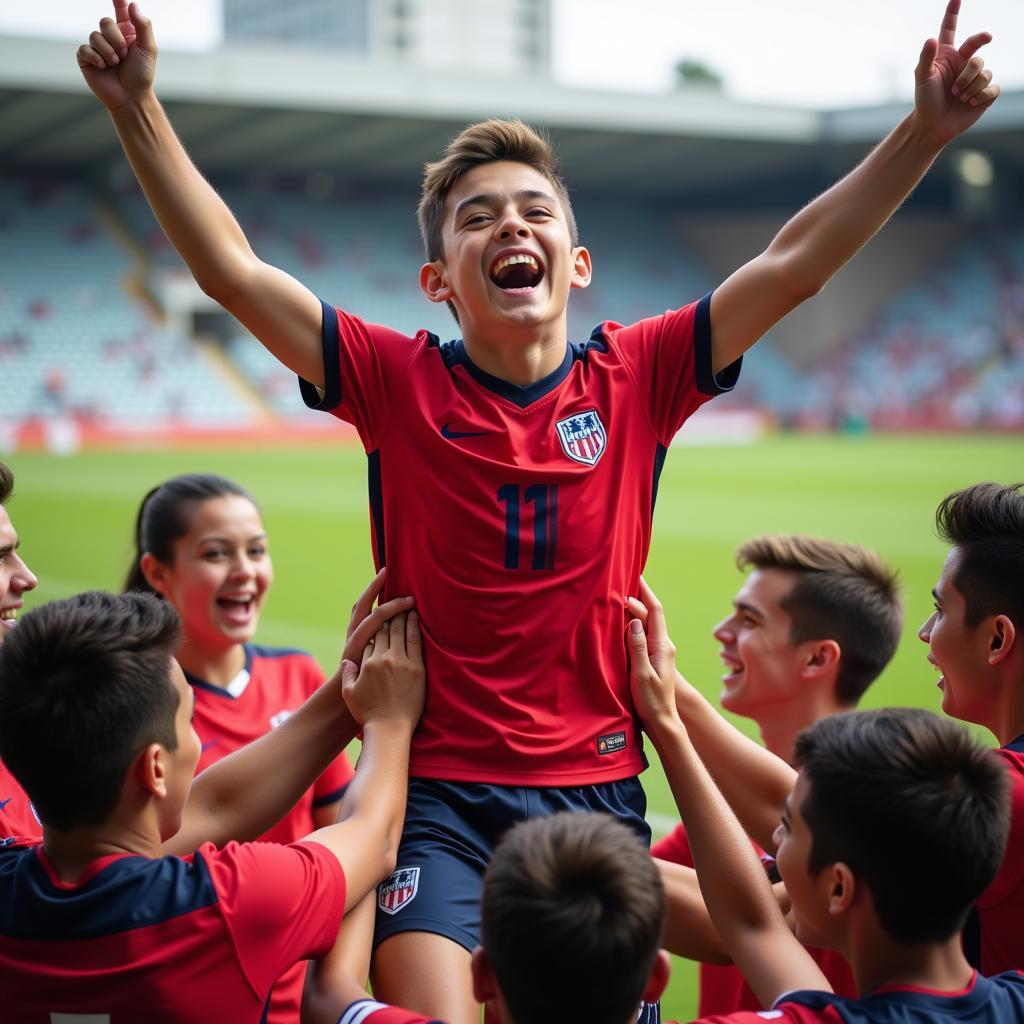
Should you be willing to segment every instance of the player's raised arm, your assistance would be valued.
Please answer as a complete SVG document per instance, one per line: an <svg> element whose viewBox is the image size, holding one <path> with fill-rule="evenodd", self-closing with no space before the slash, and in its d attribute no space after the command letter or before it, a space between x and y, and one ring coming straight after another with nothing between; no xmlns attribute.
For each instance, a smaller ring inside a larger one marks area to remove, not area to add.
<svg viewBox="0 0 1024 1024"><path fill-rule="evenodd" d="M711 304L713 367L716 373L731 364L782 318L821 288L886 222L916 186L944 146L978 120L1000 93L977 51L992 39L987 31L971 35L958 47L955 41L960 0L949 0L938 38L925 41L915 72L915 108L859 166L788 221L765 251L734 273L715 291ZM856 53L851 43L847 53L836 52L836 62L855 68Z"/></svg>
<svg viewBox="0 0 1024 1024"><path fill-rule="evenodd" d="M775 849L773 838L786 798L792 790L796 777L795 771L781 759L743 734L724 718L699 691L678 672L675 665L676 650L668 634L662 605L646 581L640 580L640 600L630 597L628 611L644 623L650 659L660 675L674 678L677 710L684 723L691 742L750 837L766 850Z"/></svg>
<svg viewBox="0 0 1024 1024"><path fill-rule="evenodd" d="M109 112L131 166L163 230L190 269L200 287L240 321L284 364L314 385L324 385L320 302L306 287L282 271L258 260L232 213L192 163L176 135L153 89L157 51L152 25L133 2L114 0L114 18L105 17L76 54L85 82Z"/></svg>
<svg viewBox="0 0 1024 1024"><path fill-rule="evenodd" d="M164 853L188 855L206 841L221 846L230 841L249 841L259 838L285 816L337 755L358 734L359 728L343 697L343 676L340 668L303 705L271 732L211 765L196 778L183 811L181 828L176 835L163 844ZM357 660L372 637L393 617L410 609L412 598L395 598L373 610L372 606L384 585L384 569L371 582L353 607L343 659Z"/></svg>
<svg viewBox="0 0 1024 1024"><path fill-rule="evenodd" d="M631 663L630 685L636 710L659 755L678 808L686 826L702 894L722 942L760 1000L768 1007L787 990L806 989L830 991L829 983L807 951L791 933L758 858L742 828L695 751L675 707L674 672L657 671L648 655L647 642L639 618L630 622L628 637Z"/></svg>

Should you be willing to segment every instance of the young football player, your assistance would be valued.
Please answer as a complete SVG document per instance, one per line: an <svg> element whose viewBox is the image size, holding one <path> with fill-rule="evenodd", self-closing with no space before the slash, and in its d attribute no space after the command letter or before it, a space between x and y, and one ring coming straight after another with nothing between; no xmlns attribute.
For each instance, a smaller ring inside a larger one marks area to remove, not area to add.
<svg viewBox="0 0 1024 1024"><path fill-rule="evenodd" d="M876 554L858 546L804 536L778 535L753 538L738 548L737 567L750 573L733 601L733 612L713 630L726 667L720 704L729 711L756 720L767 749L790 764L793 760L796 737L804 728L827 715L853 709L897 649L903 621L897 574ZM689 905L693 880L670 865L694 866L685 828L681 825L652 847L652 854L667 864L662 869L668 900L665 946L673 952L687 953L693 915L677 912L676 901ZM760 1009L762 1005L734 966L701 964L699 1014L725 1013L740 1009ZM814 955L836 993L854 995L852 975L846 962L832 950L814 950Z"/></svg>
<svg viewBox="0 0 1024 1024"><path fill-rule="evenodd" d="M793 217L767 249L699 302L627 327L606 320L585 343L566 338L568 292L591 283L592 256L579 240L568 194L549 146L521 122L490 121L467 128L427 170L418 214L428 256L419 278L428 300L451 305L463 339L445 343L423 331L411 338L339 310L254 254L237 222L185 154L153 91L156 49L152 27L136 6L115 0L115 18L104 18L77 55L85 81L110 112L124 149L158 220L200 284L301 378L306 401L354 423L367 450L373 543L378 563L394 566L387 592L413 592L425 616L424 642L432 673L428 704L414 744L408 821L395 877L380 890L375 984L386 997L462 1024L474 1022L479 1011L470 994L470 951L479 940L479 886L494 845L511 821L568 807L610 810L646 836L643 792L636 777L644 764L629 695L620 619L627 594L634 593L649 543L658 478L671 438L697 406L735 383L741 356L765 331L818 289L890 218L947 143L969 127L999 95L977 52L991 37L982 32L955 46L958 0L950 0L938 39L927 41L917 67L915 109L853 172Z"/></svg>
<svg viewBox="0 0 1024 1024"><path fill-rule="evenodd" d="M1010 777L1013 809L1009 844L999 875L978 899L964 933L965 948L973 964L986 974L1024 967L1024 932L1019 925L1024 911L1024 589L1024 495L1020 484L1009 486L985 482L951 494L938 507L936 519L938 534L952 545L934 590L935 611L921 627L920 637L929 647L928 660L941 672L942 710L951 717L985 726L1001 744L997 751Z"/></svg>
<svg viewBox="0 0 1024 1024"><path fill-rule="evenodd" d="M333 716L336 734L349 715L362 726L363 743L358 770L346 792L339 820L294 844L252 843L204 844L185 857L167 855L167 845L181 826L201 748L191 724L194 694L173 656L179 642L179 618L170 604L149 594L88 594L40 607L28 615L0 652L0 752L36 805L44 827L42 845L6 840L0 855L0 997L5 1017L31 1024L78 1019L150 1022L263 1021L270 989L288 966L331 949L344 911L358 903L393 867L404 811L410 737L422 707L424 674L416 612L401 613L377 631L359 667L349 660L288 722L314 704ZM306 743L291 752L309 773L321 772L338 751L327 735L307 730ZM249 788L274 789L276 772L250 772ZM209 770L236 762L265 742L259 740Z"/></svg>
<svg viewBox="0 0 1024 1024"><path fill-rule="evenodd" d="M269 541L253 497L235 482L213 474L185 474L150 489L140 505L135 525L135 553L124 590L151 591L165 598L178 613L182 624L181 644L175 656L196 696L193 724L202 744L197 773L279 725L325 682L323 673L313 656L299 650L258 646L252 643L274 577ZM316 828L334 823L352 770L343 752L262 839L271 842L292 843ZM283 975L273 992L267 1024L298 1024L305 965L297 964ZM367 919L373 910L369 904L355 913Z"/></svg>

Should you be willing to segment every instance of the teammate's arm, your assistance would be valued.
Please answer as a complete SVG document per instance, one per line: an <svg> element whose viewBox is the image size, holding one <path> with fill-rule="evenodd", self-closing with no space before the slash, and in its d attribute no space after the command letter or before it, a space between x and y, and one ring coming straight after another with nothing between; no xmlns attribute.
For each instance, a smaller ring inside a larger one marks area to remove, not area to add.
<svg viewBox="0 0 1024 1024"><path fill-rule="evenodd" d="M377 632L359 668L348 659L342 663L344 698L354 717L362 726L363 739L355 776L346 790L338 823L312 832L305 840L322 844L335 855L344 869L346 880L346 913L394 868L405 812L410 741L423 707L425 675L419 622L415 611L397 615Z"/></svg>
<svg viewBox="0 0 1024 1024"><path fill-rule="evenodd" d="M740 824L715 785L691 743L675 706L674 672L659 673L651 663L641 621L635 618L630 624L631 690L636 710L659 755L677 805L685 823L701 889L708 910L725 947L764 1006L771 1005L782 993L798 989L830 990L830 985L812 958L792 934L784 918L760 862Z"/></svg>
<svg viewBox="0 0 1024 1024"><path fill-rule="evenodd" d="M763 850L775 850L773 835L783 810L784 803L795 783L796 773L788 764L743 734L726 720L701 693L684 678L675 667L676 650L668 634L662 604L644 579L640 580L640 600L630 597L628 604L629 613L644 622L650 659L661 676L674 679L677 711L685 725L690 741L748 834Z"/></svg>
<svg viewBox="0 0 1024 1024"><path fill-rule="evenodd" d="M344 701L342 673L340 669L292 715L266 735L214 763L196 778L185 807L179 832L163 845L164 852L182 855L193 852L205 841L219 846L230 841L255 840L276 824L294 805L344 747L358 734L359 727ZM409 609L412 598L398 598L371 609L385 582L383 569L363 592L353 608L343 658L358 659L368 642L392 617Z"/></svg>
<svg viewBox="0 0 1024 1024"><path fill-rule="evenodd" d="M78 64L90 89L108 109L131 166L163 230L193 274L200 287L240 321L285 365L318 387L324 384L321 331L322 307L315 295L291 276L257 258L232 213L193 164L181 144L153 90L157 50L151 22L141 14L136 3L114 0L114 18L105 18L77 53Z"/></svg>
<svg viewBox="0 0 1024 1024"><path fill-rule="evenodd" d="M714 293L711 302L712 360L715 373L730 365L767 331L803 301L819 292L827 282L885 223L916 186L945 145L972 125L996 99L1000 91L977 51L992 39L987 31L970 36L957 48L954 41L961 0L949 0L938 39L927 40L915 71L915 108L858 167L803 209L786 224L764 252L731 275Z"/></svg>

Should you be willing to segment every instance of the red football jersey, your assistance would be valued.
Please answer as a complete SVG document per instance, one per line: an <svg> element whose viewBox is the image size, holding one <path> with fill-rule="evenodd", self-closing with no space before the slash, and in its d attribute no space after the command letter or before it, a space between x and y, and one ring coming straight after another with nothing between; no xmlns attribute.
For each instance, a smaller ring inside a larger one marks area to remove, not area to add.
<svg viewBox="0 0 1024 1024"><path fill-rule="evenodd" d="M341 923L346 881L338 860L320 844L231 844L218 851L210 843L186 858L117 855L97 860L74 885L59 881L40 846L15 846L0 850L0 1003L3 1019L26 1024L51 1024L55 1021L112 1021L121 1024L243 1024L260 1022L271 987L285 968L306 958L323 956L332 946Z"/></svg>
<svg viewBox="0 0 1024 1024"><path fill-rule="evenodd" d="M269 732L294 711L323 684L324 676L317 662L306 652L247 645L245 667L227 688L216 687L186 673L195 693L195 711L193 724L203 746L197 772ZM343 752L327 769L284 818L261 838L266 842L291 843L304 837L316 828L313 818L313 808L338 801L354 773ZM297 963L286 972L274 989L266 1024L294 1024L298 1021L306 969L304 963Z"/></svg>
<svg viewBox="0 0 1024 1024"><path fill-rule="evenodd" d="M967 951L983 974L991 975L1010 970L1024 970L1024 929L1020 926L1024 916L1024 735L996 752L1005 760L1011 779L1011 823L1009 837L1000 872L976 903L979 948ZM970 925L965 933L965 945L970 945Z"/></svg>
<svg viewBox="0 0 1024 1024"><path fill-rule="evenodd" d="M4 764L0 760L0 838L15 837L37 840L42 838L42 828L27 795L18 782Z"/></svg>
<svg viewBox="0 0 1024 1024"><path fill-rule="evenodd" d="M757 1011L762 1009L762 1004L746 982L741 972L733 965L701 964L700 969L699 1001L698 1012L700 1016L728 1014L742 1010ZM853 998L857 995L855 981L851 968L843 956L834 950L808 947L808 951L824 973L836 994ZM693 868L694 863L685 828L681 823L672 833L652 845L651 854L657 858ZM754 844L762 858L768 856Z"/></svg>
<svg viewBox="0 0 1024 1024"><path fill-rule="evenodd" d="M568 345L560 367L528 388L510 385L473 365L461 341L442 343L423 330L412 338L324 306L324 394L302 381L305 401L353 423L368 453L371 525L376 561L389 567L386 596L414 593L422 620L429 677L425 710L413 744L410 774L454 781L540 786L596 784L636 775L645 765L631 705L624 633L626 596L635 593L648 550L658 479L668 445L684 420L709 398L733 385L739 363L716 378L711 367L709 295L696 304L625 327L606 321L587 343Z"/></svg>
<svg viewBox="0 0 1024 1024"><path fill-rule="evenodd" d="M702 1017L693 1024L760 1024L767 1019L787 1024L944 1024L955 1021L959 1024L1007 1024L1024 1020L1024 975L1014 972L988 979L974 973L965 989L952 992L941 992L913 986L894 986L879 988L861 1000L843 997L832 993L801 991L786 994L777 1000L772 1010L756 1012L742 1011L730 1014Z"/></svg>
<svg viewBox="0 0 1024 1024"><path fill-rule="evenodd" d="M195 692L194 727L201 740L202 749L197 774L228 754L263 736L301 706L323 684L324 676L316 660L306 652L245 644L245 667L227 688L212 685L186 672L186 678ZM314 829L313 808L339 801L354 772L342 752L283 819L262 837L262 841L288 843L301 839Z"/></svg>

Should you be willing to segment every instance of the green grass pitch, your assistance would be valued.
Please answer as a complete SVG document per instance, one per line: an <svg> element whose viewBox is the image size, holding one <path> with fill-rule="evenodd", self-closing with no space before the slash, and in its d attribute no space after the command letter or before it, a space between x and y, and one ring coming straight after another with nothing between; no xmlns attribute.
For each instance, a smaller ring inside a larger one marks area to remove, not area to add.
<svg viewBox="0 0 1024 1024"><path fill-rule="evenodd" d="M932 609L930 592L945 553L934 533L934 508L948 491L981 480L1011 481L1024 477L1024 449L1019 438L986 436L845 438L778 436L746 448L673 448L662 478L647 577L665 603L682 670L711 696L717 695L721 667L710 629L725 615L741 577L733 565L733 550L745 539L761 532L804 532L872 546L900 568L906 589L907 623L898 655L864 700L867 706L906 705L938 706L935 680L915 631ZM301 449L136 451L83 454L69 458L25 454L8 457L18 481L9 509L22 540L22 552L42 581L27 603L31 605L89 588L118 588L130 558L136 506L146 489L180 471L217 471L248 486L261 503L278 575L258 635L261 642L307 647L328 667L336 663L351 602L371 573L364 456L356 447L327 447ZM664 1019L686 1020L696 1007L693 965L678 961L664 1007ZM674 814L670 794L657 765L644 776L654 823L662 826Z"/></svg>

